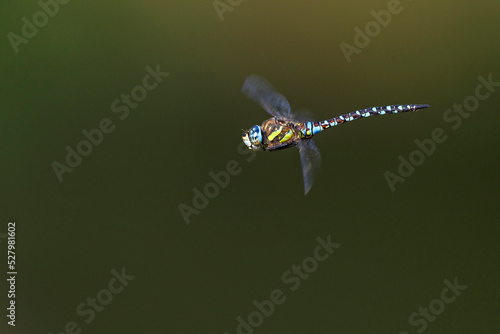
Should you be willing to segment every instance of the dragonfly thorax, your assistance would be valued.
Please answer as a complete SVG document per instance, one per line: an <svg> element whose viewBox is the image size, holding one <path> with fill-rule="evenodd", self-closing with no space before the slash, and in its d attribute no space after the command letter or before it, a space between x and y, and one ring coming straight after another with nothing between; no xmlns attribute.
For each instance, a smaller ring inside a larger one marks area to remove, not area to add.
<svg viewBox="0 0 500 334"><path fill-rule="evenodd" d="M270 151L278 150L297 145L300 140L304 137L300 129L300 124L297 125L286 120L277 119L276 116L265 121L261 126L255 125L249 130L243 132L242 138L247 147L252 150L257 151L261 149L265 151L269 150Z"/></svg>
<svg viewBox="0 0 500 334"><path fill-rule="evenodd" d="M249 149L256 151L260 149L262 144L263 136L263 132L261 127L257 125L254 125L250 130L246 131L245 130L242 136L243 141Z"/></svg>

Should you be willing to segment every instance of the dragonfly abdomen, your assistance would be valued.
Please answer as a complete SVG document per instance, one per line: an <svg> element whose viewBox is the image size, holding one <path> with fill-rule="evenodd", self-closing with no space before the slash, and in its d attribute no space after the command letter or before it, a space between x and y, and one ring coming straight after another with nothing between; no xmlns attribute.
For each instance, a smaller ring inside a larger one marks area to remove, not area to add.
<svg viewBox="0 0 500 334"><path fill-rule="evenodd" d="M381 107L375 107L359 110L346 114L341 115L330 119L318 122L304 122L301 128L302 136L307 139L320 132L328 128L364 117L368 117L377 115L392 114L413 111L429 107L427 104L413 104L409 105L392 105Z"/></svg>

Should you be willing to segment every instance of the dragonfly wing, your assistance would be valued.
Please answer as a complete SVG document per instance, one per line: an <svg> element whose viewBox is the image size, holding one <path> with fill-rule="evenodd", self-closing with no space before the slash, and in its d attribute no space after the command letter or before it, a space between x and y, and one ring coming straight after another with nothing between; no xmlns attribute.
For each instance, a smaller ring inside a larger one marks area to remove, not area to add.
<svg viewBox="0 0 500 334"><path fill-rule="evenodd" d="M281 119L288 119L290 115L290 105L287 99L282 95L266 80L256 75L251 75L245 80L242 91L245 95L258 103L270 114Z"/></svg>
<svg viewBox="0 0 500 334"><path fill-rule="evenodd" d="M298 145L301 161L304 183L304 188L305 194L306 196L313 184L315 176L319 173L321 165L321 155L316 145L312 139L306 140L301 140Z"/></svg>
<svg viewBox="0 0 500 334"><path fill-rule="evenodd" d="M291 113L290 118L291 120L301 122L306 122L310 121L312 122L314 121L314 117L313 113L309 110L295 110Z"/></svg>

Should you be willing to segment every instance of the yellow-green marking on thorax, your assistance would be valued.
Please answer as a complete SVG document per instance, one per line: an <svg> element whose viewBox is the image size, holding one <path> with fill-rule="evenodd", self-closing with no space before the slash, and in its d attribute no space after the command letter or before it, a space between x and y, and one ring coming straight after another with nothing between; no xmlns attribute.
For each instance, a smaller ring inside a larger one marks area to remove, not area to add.
<svg viewBox="0 0 500 334"><path fill-rule="evenodd" d="M279 135L280 134L283 127L284 126L280 126L279 129L276 130L271 133L268 137L269 142L273 141L275 137Z"/></svg>

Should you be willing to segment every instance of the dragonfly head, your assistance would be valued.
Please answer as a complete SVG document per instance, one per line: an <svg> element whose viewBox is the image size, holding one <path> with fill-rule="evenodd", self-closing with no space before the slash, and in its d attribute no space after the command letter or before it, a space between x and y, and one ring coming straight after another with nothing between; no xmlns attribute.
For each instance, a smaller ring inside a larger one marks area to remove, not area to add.
<svg viewBox="0 0 500 334"><path fill-rule="evenodd" d="M250 130L246 131L243 132L242 137L243 141L249 149L256 151L260 149L261 147L263 135L262 137L262 130L260 126L256 125L254 125Z"/></svg>

